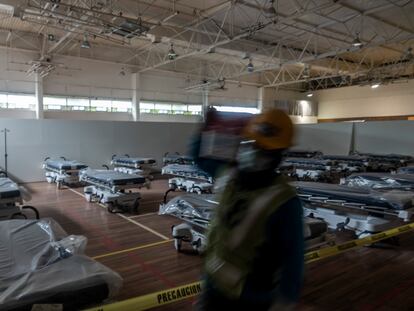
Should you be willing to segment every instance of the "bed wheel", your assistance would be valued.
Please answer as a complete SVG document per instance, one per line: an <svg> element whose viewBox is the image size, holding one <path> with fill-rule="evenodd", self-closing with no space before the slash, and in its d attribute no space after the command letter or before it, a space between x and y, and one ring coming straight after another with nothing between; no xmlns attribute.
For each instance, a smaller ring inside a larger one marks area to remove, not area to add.
<svg viewBox="0 0 414 311"><path fill-rule="evenodd" d="M88 193L85 193L85 198L87 202L91 203L92 201L92 194Z"/></svg>
<svg viewBox="0 0 414 311"><path fill-rule="evenodd" d="M202 191L200 187L194 187L192 192L199 194L202 194Z"/></svg>
<svg viewBox="0 0 414 311"><path fill-rule="evenodd" d="M112 202L108 202L107 204L107 208L110 213L115 213L116 211L115 204Z"/></svg>
<svg viewBox="0 0 414 311"><path fill-rule="evenodd" d="M139 201L140 200L136 199L133 205L132 210L133 213L137 213L138 211L139 205Z"/></svg>
<svg viewBox="0 0 414 311"><path fill-rule="evenodd" d="M62 182L59 182L58 180L57 185L57 189L62 189Z"/></svg>
<svg viewBox="0 0 414 311"><path fill-rule="evenodd" d="M181 252L182 242L182 240L180 239L174 239L174 246L177 251L177 252Z"/></svg>

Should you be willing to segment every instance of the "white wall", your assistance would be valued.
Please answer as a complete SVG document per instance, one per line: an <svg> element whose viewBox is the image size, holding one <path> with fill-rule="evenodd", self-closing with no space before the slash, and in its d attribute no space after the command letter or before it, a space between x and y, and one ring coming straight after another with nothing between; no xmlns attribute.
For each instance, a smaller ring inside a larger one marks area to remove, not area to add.
<svg viewBox="0 0 414 311"><path fill-rule="evenodd" d="M379 88L373 89L369 86L356 86L333 89L317 91L314 96L319 103L319 112L318 116L320 119L329 118L369 117L384 116L414 115L414 79L408 82L391 84L387 85L381 85Z"/></svg>
<svg viewBox="0 0 414 311"><path fill-rule="evenodd" d="M41 168L42 162L46 157L56 157L63 156L85 162L92 167L100 168L102 164L109 164L112 154L128 154L132 156L155 157L161 166L164 152L176 152L185 153L191 136L197 126L196 124L183 123L123 122L94 121L56 120L32 120L0 119L0 128L9 128L8 141L8 164L11 175L16 177L18 181L37 181L44 180L44 174ZM4 166L4 159L1 152L0 159L0 166ZM0 135L0 145L3 149L4 139Z"/></svg>

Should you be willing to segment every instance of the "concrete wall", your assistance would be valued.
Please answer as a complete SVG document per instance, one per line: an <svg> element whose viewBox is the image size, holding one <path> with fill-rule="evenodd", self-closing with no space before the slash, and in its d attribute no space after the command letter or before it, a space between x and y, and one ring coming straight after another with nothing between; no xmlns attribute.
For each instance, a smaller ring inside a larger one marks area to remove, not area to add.
<svg viewBox="0 0 414 311"><path fill-rule="evenodd" d="M334 89L324 90L316 92L314 96L319 104L319 112L318 117L321 119L338 118L361 117L391 116L408 115L414 115L414 80L410 80L409 82L405 82L386 85L381 85L379 88L373 89L369 86L357 86Z"/></svg>

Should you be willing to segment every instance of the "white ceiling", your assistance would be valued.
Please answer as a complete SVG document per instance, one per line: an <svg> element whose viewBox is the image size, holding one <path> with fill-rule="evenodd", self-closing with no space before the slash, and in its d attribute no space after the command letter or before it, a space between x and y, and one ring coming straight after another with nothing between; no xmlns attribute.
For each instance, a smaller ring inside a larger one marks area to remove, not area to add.
<svg viewBox="0 0 414 311"><path fill-rule="evenodd" d="M13 17L0 9L0 46L38 51L40 60L58 54L91 57L125 64L133 71L143 72L157 69L183 72L196 81L203 79L215 80L221 78L253 81L269 86L281 86L296 83L305 88L324 87L314 81L329 80L328 87L337 85L336 77L341 76L341 81L358 81L365 79L387 79L412 78L414 73L413 61L407 58L407 49L414 46L414 0L239 0L235 1L213 0L138 0L0 0L0 3L13 5ZM131 39L127 39L107 31L125 19L144 25L149 30ZM169 60L167 54L172 42L178 55L177 59ZM90 50L79 48L85 36L92 46ZM352 45L357 35L364 45L358 49ZM249 73L246 68L250 57L255 70ZM55 36L55 41L46 40L51 33ZM246 52L249 57L242 59Z"/></svg>

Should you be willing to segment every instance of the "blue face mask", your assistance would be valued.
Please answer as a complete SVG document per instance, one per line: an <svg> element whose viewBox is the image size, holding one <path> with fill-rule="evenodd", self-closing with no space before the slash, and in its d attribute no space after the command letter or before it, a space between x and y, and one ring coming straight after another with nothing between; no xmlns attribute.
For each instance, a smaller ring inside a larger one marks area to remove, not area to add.
<svg viewBox="0 0 414 311"><path fill-rule="evenodd" d="M267 170L273 169L274 160L273 157L267 154L260 149L255 146L254 141L249 141L241 144L238 150L237 157L237 161L238 165L237 166L240 171L247 172L259 172Z"/></svg>

